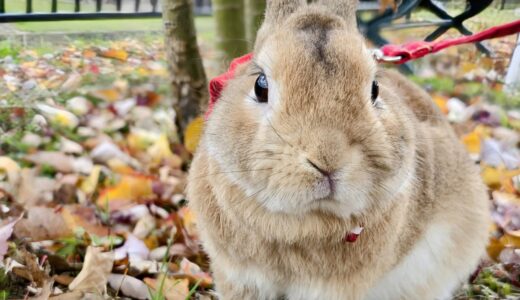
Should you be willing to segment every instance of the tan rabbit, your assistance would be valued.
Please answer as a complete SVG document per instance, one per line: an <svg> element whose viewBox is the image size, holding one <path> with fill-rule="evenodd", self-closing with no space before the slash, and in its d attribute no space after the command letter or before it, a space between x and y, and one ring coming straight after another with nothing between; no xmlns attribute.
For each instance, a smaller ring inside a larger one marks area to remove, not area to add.
<svg viewBox="0 0 520 300"><path fill-rule="evenodd" d="M476 165L472 163L447 122L424 91L396 72L379 69L356 28L355 15L356 1L323 1L313 4L295 0L267 0L266 20L259 33L252 61L238 68L233 79L229 81L208 119L202 140L191 167L188 190L190 205L195 212L205 249L209 255L218 293L225 299L448 299L476 267L484 251L487 239L488 211L486 188L481 182Z"/></svg>

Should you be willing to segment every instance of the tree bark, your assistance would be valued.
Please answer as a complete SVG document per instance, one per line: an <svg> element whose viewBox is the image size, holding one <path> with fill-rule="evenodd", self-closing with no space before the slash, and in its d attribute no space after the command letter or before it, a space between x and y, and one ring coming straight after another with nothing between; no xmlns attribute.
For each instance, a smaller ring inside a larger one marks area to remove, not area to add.
<svg viewBox="0 0 520 300"><path fill-rule="evenodd" d="M246 22L246 35L247 39L250 43L250 48L251 50L253 45L256 39L256 35L258 30L262 23L264 18L266 5L266 0L245 0L245 4L246 8L245 10Z"/></svg>
<svg viewBox="0 0 520 300"><path fill-rule="evenodd" d="M206 105L208 101L207 86L207 81L198 46L194 21L192 10L192 0L163 0L163 21L165 29L165 43L167 58L169 69L172 79L172 87L174 102L174 107L178 116L176 121L181 130L181 136L189 122L193 119L201 114L202 107Z"/></svg>
<svg viewBox="0 0 520 300"><path fill-rule="evenodd" d="M225 68L232 59L245 54L248 50L248 45L245 32L244 7L244 0L213 0L213 11L216 24L217 40L217 47L219 48L221 57L222 67Z"/></svg>

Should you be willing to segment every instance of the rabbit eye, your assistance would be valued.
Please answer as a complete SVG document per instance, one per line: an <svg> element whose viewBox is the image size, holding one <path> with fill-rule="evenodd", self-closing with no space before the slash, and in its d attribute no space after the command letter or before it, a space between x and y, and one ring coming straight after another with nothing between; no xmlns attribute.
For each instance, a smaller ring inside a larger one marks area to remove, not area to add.
<svg viewBox="0 0 520 300"><path fill-rule="evenodd" d="M372 92L371 99L374 105L379 95L379 85L377 81L373 81L372 86L371 94Z"/></svg>
<svg viewBox="0 0 520 300"><path fill-rule="evenodd" d="M266 76L262 72L258 77L255 83L254 91L258 102L264 103L268 102L268 84Z"/></svg>

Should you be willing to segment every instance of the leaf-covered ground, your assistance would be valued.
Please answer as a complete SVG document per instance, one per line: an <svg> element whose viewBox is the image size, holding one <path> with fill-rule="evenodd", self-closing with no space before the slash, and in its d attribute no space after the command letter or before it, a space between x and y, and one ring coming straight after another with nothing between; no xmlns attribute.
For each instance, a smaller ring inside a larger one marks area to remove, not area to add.
<svg viewBox="0 0 520 300"><path fill-rule="evenodd" d="M160 37L140 41L129 39L108 43L77 43L51 50L15 50L0 57L0 298L77 299L87 296L123 297L139 299L213 299L212 280L206 256L201 250L194 218L183 195L187 169L199 130L191 128L187 135L186 146L179 142L169 91L163 45ZM515 110L520 100L501 93L501 85L514 39L490 44L498 55L495 59L482 58L470 47L463 47L422 62L421 72L413 78L431 92L434 100L450 120L472 158L481 165L483 179L489 187L494 225L490 230L489 258L471 280L460 289L456 299L520 298L520 111ZM442 73L447 77L430 76Z"/></svg>

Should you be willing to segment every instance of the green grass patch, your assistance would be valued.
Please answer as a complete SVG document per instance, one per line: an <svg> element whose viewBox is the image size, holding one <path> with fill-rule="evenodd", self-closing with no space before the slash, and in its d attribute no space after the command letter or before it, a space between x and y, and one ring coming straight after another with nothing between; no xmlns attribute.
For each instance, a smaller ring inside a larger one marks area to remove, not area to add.
<svg viewBox="0 0 520 300"><path fill-rule="evenodd" d="M158 18L154 19L138 19L106 20L93 20L63 21L41 22L22 22L14 24L15 28L21 31L36 33L59 32L102 32L125 31L159 31L163 29L162 20ZM198 33L206 37L211 37L214 33L214 22L212 17L205 16L195 17L195 23Z"/></svg>

